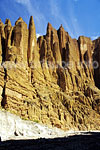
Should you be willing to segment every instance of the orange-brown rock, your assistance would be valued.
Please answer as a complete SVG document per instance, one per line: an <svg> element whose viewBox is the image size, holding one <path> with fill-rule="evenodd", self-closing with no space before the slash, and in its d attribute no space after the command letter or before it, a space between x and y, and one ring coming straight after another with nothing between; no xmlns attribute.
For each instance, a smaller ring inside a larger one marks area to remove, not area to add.
<svg viewBox="0 0 100 150"><path fill-rule="evenodd" d="M27 56L28 42L28 33L27 24L23 21L24 20L20 17L16 22L12 32L12 41L11 46L13 46L17 47L17 54L20 55L19 59L16 58L15 61L16 62L22 61L27 64ZM12 57L14 55L16 55L12 53Z"/></svg>
<svg viewBox="0 0 100 150"><path fill-rule="evenodd" d="M97 39L93 41L94 47L93 56L94 64L93 62L94 68L94 77L95 83L98 88L100 88L100 83L99 85L100 81L100 38Z"/></svg>
<svg viewBox="0 0 100 150"><path fill-rule="evenodd" d="M1 35L0 36L0 65L2 61L2 46Z"/></svg>
<svg viewBox="0 0 100 150"><path fill-rule="evenodd" d="M33 19L33 17L31 16L29 24L29 33L28 46L28 58L29 64L32 63L33 59L35 61L38 61L36 59L38 58L36 57L40 57L38 56L37 55L38 51L37 53L38 49L37 48L37 43L36 34L35 27Z"/></svg>
<svg viewBox="0 0 100 150"><path fill-rule="evenodd" d="M95 70L93 64L95 59L100 65L99 57L100 39L93 41L89 38L82 36L80 36L78 40L71 38L61 25L58 30L54 29L49 22L47 26L47 31L46 35L39 37L37 41L36 34L34 22L32 16L31 16L28 29L26 24L21 17L16 22L14 27L11 26L10 20L6 19L5 25L0 21L0 63L2 64L0 70L0 103L3 108L18 115L24 119L27 119L41 122L45 124L51 125L67 130L71 129L78 130L85 130L100 129L100 89L99 91L100 86L99 81L100 69L99 65Z"/></svg>
<svg viewBox="0 0 100 150"><path fill-rule="evenodd" d="M0 30L1 42L0 46L1 45L0 47L2 48L0 51L1 51L0 54L1 52L3 57L1 58L3 62L4 60L5 62L5 55L6 51L5 42L5 38L4 25L1 20L0 18Z"/></svg>
<svg viewBox="0 0 100 150"><path fill-rule="evenodd" d="M2 22L0 18L0 33L2 38L5 38L4 28L4 24Z"/></svg>

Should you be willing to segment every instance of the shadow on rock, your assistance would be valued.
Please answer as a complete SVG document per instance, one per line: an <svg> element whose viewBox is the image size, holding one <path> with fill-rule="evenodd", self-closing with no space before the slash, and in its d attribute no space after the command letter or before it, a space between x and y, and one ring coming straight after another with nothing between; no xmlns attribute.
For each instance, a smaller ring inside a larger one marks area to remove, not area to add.
<svg viewBox="0 0 100 150"><path fill-rule="evenodd" d="M44 139L28 140L12 140L1 142L0 143L0 150L100 150L100 133L96 132L90 132L92 133L87 132L89 133L85 133L82 135L76 135L63 138L48 139Z"/></svg>

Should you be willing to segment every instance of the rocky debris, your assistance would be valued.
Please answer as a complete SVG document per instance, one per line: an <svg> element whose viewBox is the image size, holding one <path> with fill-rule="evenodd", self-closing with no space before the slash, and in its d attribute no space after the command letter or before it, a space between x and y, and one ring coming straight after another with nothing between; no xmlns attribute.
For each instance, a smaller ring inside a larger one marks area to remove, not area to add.
<svg viewBox="0 0 100 150"><path fill-rule="evenodd" d="M89 38L82 36L80 36L78 40L72 39L68 33L64 29L62 24L58 30L54 29L50 23L48 23L46 35L40 36L37 41L35 27L33 17L31 16L28 29L26 24L21 17L17 20L14 27L12 27L10 20L7 18L4 25L0 19L0 64L1 62L0 71L0 106L9 111L20 116L21 118L34 121L35 119L41 123L46 124L67 130L73 129L76 130L100 130L100 100L99 79L100 65L95 70L94 65L94 60L99 64L99 47L100 39L93 41Z"/></svg>
<svg viewBox="0 0 100 150"><path fill-rule="evenodd" d="M33 123L33 121L29 121L20 119L20 117L10 113L6 111L1 111L0 109L0 133L1 141L11 140L30 139L47 138L51 138L67 136L67 134L69 134L69 132L67 133L60 129L56 128L49 127L45 125L41 124L39 124L35 119Z"/></svg>
<svg viewBox="0 0 100 150"><path fill-rule="evenodd" d="M17 140L21 140L36 139L41 139L42 137L43 141L45 139L50 139L59 138L68 137L76 135L91 135L92 133L96 134L98 132L98 136L100 132L97 131L73 131L75 130L64 131L55 127L45 125L38 123L35 119L34 121L22 120L20 117L10 113L4 110L0 110L0 135L1 141ZM0 144L1 146L1 142Z"/></svg>

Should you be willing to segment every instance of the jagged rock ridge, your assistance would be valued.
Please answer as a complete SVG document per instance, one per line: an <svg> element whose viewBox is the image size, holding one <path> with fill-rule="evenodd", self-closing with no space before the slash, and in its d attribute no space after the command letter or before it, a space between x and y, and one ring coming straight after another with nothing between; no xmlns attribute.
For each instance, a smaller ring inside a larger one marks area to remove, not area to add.
<svg viewBox="0 0 100 150"><path fill-rule="evenodd" d="M36 120L45 124L49 124L66 130L73 129L77 130L77 129L81 130L100 129L100 102L99 77L100 71L99 51L100 39L93 41L89 38L82 36L80 36L78 40L71 38L61 25L59 29L55 30L50 23L48 23L46 35L39 37L37 41L36 34L34 22L32 17L30 18L29 27L28 29L26 24L23 20L21 16L16 22L13 28L10 21L11 20L7 19L4 25L0 19L0 61L1 65L0 70L0 103L3 108L20 116L25 119Z"/></svg>

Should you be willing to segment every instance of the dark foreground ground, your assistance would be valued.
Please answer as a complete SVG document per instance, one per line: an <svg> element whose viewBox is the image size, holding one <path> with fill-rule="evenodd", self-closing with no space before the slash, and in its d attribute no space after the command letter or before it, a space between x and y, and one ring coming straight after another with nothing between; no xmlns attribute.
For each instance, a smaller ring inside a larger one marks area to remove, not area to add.
<svg viewBox="0 0 100 150"><path fill-rule="evenodd" d="M100 133L91 133L91 134L90 136L88 132L87 135L80 135L70 136L67 138L61 138L49 139L45 139L29 140L11 140L3 142L0 142L0 150L100 150Z"/></svg>

